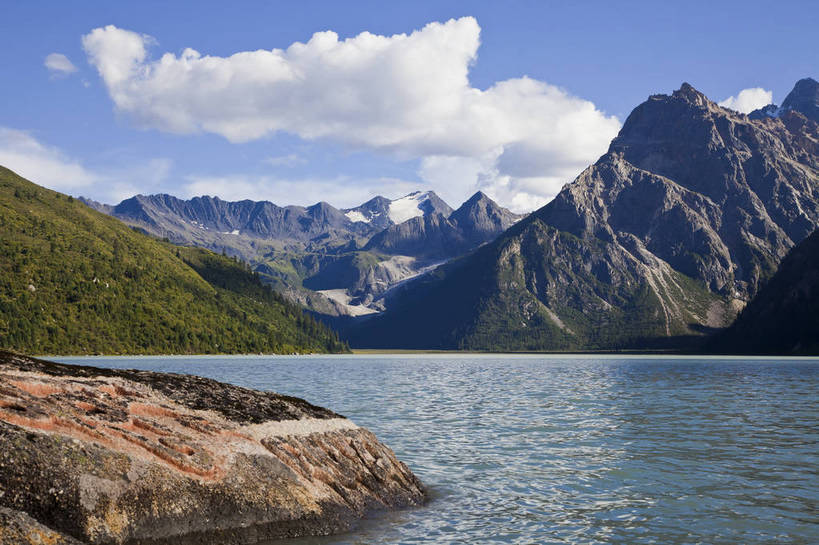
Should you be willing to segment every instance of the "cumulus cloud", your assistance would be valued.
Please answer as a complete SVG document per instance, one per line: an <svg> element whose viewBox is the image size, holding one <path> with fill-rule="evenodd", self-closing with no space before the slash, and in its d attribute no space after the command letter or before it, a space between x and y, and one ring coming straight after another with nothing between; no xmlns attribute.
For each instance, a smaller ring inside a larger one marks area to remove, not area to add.
<svg viewBox="0 0 819 545"><path fill-rule="evenodd" d="M45 58L44 63L45 67L54 75L58 75L62 76L71 74L77 71L76 67L65 54L57 53L51 53Z"/></svg>
<svg viewBox="0 0 819 545"><path fill-rule="evenodd" d="M297 42L284 49L245 51L227 57L209 56L188 47L180 54L167 53L152 59L148 51L156 42L148 36L111 26L94 29L81 39L89 61L97 69L116 108L130 116L139 126L177 133L215 132L232 142L248 142L283 130L307 140L331 141L347 148L385 153L400 160L422 159L421 176L436 171L436 190L463 198L478 188L500 196L526 192L517 202L542 202L556 193L553 181L541 185L535 180L559 180L564 184L605 151L620 125L617 118L606 116L591 103L548 83L524 77L500 81L486 89L474 88L469 81L469 68L476 62L481 30L475 18L466 17L441 23L434 22L409 34L382 36L365 32L342 41L333 31L317 32L305 43ZM446 182L439 172L442 164L458 165L458 173Z"/></svg>
<svg viewBox="0 0 819 545"><path fill-rule="evenodd" d="M741 90L736 96L731 96L718 103L721 106L746 114L773 103L773 93L760 87L750 88Z"/></svg>
<svg viewBox="0 0 819 545"><path fill-rule="evenodd" d="M42 143L29 133L18 129L0 126L0 165L12 170L21 176L39 185L68 194L88 197L108 203L115 203L147 188L157 187L167 178L172 164L170 160L163 158L151 159L140 165L126 168L106 169L89 169L57 148Z"/></svg>

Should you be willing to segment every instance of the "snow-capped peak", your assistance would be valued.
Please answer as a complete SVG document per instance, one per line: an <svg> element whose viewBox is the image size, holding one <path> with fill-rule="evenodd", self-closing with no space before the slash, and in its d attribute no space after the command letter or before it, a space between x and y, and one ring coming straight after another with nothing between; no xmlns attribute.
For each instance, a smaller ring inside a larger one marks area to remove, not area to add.
<svg viewBox="0 0 819 545"><path fill-rule="evenodd" d="M396 224L402 223L414 217L422 216L425 211L421 208L422 204L430 199L430 193L417 191L390 202L388 214L390 219Z"/></svg>

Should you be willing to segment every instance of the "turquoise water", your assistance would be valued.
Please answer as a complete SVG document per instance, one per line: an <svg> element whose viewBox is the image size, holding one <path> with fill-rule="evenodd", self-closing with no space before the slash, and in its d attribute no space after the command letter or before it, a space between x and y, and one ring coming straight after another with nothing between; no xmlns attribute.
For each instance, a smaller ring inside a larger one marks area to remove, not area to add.
<svg viewBox="0 0 819 545"><path fill-rule="evenodd" d="M783 360L440 355L400 356L262 357L64 358L60 361L199 374L240 385L298 396L333 409L372 430L404 460L431 490L433 500L425 507L376 517L345 535L287 541L293 544L499 543L738 544L819 544L819 360Z"/></svg>

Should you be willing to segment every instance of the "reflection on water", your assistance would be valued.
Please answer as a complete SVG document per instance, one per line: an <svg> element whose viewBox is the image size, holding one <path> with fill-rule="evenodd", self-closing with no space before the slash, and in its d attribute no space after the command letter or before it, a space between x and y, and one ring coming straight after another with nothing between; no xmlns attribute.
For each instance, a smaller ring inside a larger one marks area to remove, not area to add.
<svg viewBox="0 0 819 545"><path fill-rule="evenodd" d="M384 515L364 522L353 532L336 537L289 540L289 544L454 543L626 543L819 544L819 360L774 360L520 356L401 356L134 358L65 359L61 361L200 374L236 384L299 396L348 416L389 444L430 488L433 500L423 508Z"/></svg>

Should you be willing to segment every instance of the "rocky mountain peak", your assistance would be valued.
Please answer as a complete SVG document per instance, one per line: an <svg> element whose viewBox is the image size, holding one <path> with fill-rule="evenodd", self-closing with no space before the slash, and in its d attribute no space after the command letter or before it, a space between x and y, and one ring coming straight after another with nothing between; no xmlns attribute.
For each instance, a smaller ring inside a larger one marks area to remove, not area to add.
<svg viewBox="0 0 819 545"><path fill-rule="evenodd" d="M490 202L494 203L491 198L481 191L477 191L477 192L464 202L460 208L467 206L473 206L478 203L485 202Z"/></svg>
<svg viewBox="0 0 819 545"><path fill-rule="evenodd" d="M792 90L785 99L782 104L782 110L787 111L796 111L815 121L819 122L819 82L811 78L805 78L798 81Z"/></svg>
<svg viewBox="0 0 819 545"><path fill-rule="evenodd" d="M456 210L449 216L452 218L457 218L467 212L479 210L489 210L506 211L513 215L513 214L504 208L503 208L483 192L478 191L467 200Z"/></svg>
<svg viewBox="0 0 819 545"><path fill-rule="evenodd" d="M428 258L440 259L449 256L461 254L494 238L517 221L521 217L500 206L483 193L479 191L454 211L433 192L414 192L391 203L391 213L412 213L413 217L397 223L372 237L365 248L392 254L418 255Z"/></svg>
<svg viewBox="0 0 819 545"><path fill-rule="evenodd" d="M705 95L686 82L684 82L681 86L679 90L673 92L671 96L673 98L682 99L697 106L706 106L711 102Z"/></svg>
<svg viewBox="0 0 819 545"><path fill-rule="evenodd" d="M339 227L350 221L342 212L326 202L321 201L306 208L307 213L310 217L324 225Z"/></svg>
<svg viewBox="0 0 819 545"><path fill-rule="evenodd" d="M478 191L460 207L449 216L450 221L462 230L465 237L475 245L492 239L518 221L523 217L513 213L507 209L502 207L482 192Z"/></svg>
<svg viewBox="0 0 819 545"><path fill-rule="evenodd" d="M467 200L456 210L449 217L456 221L463 219L466 215L485 214L490 211L496 214L506 212L513 216L516 216L499 205L484 193L479 190Z"/></svg>
<svg viewBox="0 0 819 545"><path fill-rule="evenodd" d="M373 227L382 229L387 227L392 224L388 214L391 200L385 197L379 195L354 208L343 209L342 211L349 220L353 222L358 222L372 225Z"/></svg>
<svg viewBox="0 0 819 545"><path fill-rule="evenodd" d="M757 120L769 118L777 118L788 112L797 112L812 121L819 122L819 82L809 77L798 81L792 90L787 96L780 107L775 104L770 104L753 111L748 115L750 119Z"/></svg>
<svg viewBox="0 0 819 545"><path fill-rule="evenodd" d="M622 154L629 160L632 149L645 150L645 144L666 145L661 143L672 143L676 146L686 143L693 139L699 142L712 139L713 117L727 115L727 110L722 109L689 84L683 83L680 89L670 95L662 94L653 95L633 110L627 118L617 137L612 142L609 149L609 154Z"/></svg>
<svg viewBox="0 0 819 545"><path fill-rule="evenodd" d="M391 201L388 208L388 214L393 223L398 224L402 223L415 217L433 214L440 214L447 217L452 213L453 209L436 194L432 191L415 191L395 200Z"/></svg>

